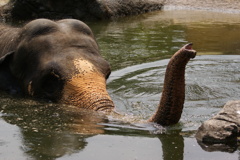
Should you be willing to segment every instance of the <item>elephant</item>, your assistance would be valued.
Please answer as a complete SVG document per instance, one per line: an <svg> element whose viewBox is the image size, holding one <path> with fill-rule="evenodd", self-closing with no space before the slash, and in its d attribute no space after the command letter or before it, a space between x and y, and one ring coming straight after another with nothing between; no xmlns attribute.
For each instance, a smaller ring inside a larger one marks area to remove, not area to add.
<svg viewBox="0 0 240 160"><path fill-rule="evenodd" d="M106 82L111 72L110 64L101 56L98 45L92 31L84 22L74 19L66 19L55 21L44 19L36 19L19 28L12 27L5 25L0 25L0 83L0 89L13 94L17 93L36 98L50 100L53 102L70 105L92 110L106 113L106 114L115 112L114 108L114 104L109 95L106 88ZM167 66L161 101L156 112L148 121L165 126L172 125L178 123L182 113L185 96L185 68L190 59L196 57L196 52L192 47L192 42L185 45L174 54L170 60Z"/></svg>

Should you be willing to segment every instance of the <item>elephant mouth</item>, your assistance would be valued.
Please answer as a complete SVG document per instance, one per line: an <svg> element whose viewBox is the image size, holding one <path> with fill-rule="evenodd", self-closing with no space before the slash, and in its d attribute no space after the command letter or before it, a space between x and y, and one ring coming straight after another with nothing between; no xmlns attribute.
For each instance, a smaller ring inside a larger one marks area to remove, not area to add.
<svg viewBox="0 0 240 160"><path fill-rule="evenodd" d="M96 111L100 111L109 112L113 110L114 106L114 104L112 100L107 92L106 87L106 81L104 77L98 73L92 72L94 71L89 72L85 71L87 72L84 72L84 76L80 75L77 75L73 77L68 81L67 80L65 86L64 84L63 95L61 101L63 103L72 105L77 106L81 108L84 108Z"/></svg>
<svg viewBox="0 0 240 160"><path fill-rule="evenodd" d="M102 100L98 100L93 103L88 107L91 108L96 111L111 112L114 108L114 104L112 100L108 99L100 99Z"/></svg>

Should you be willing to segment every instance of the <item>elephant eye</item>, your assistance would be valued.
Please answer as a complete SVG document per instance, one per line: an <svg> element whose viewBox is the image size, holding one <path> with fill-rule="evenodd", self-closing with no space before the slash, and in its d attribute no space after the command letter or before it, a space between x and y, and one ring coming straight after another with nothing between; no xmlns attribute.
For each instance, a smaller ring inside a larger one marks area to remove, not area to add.
<svg viewBox="0 0 240 160"><path fill-rule="evenodd" d="M111 73L111 71L107 73L105 77L107 79L108 79Z"/></svg>
<svg viewBox="0 0 240 160"><path fill-rule="evenodd" d="M49 98L53 99L57 98L60 94L61 91L63 87L63 81L59 75L54 73L55 72L52 72L44 76L42 80L41 87L46 97L47 96Z"/></svg>
<svg viewBox="0 0 240 160"><path fill-rule="evenodd" d="M108 79L111 73L111 69L109 67L105 72L105 79Z"/></svg>

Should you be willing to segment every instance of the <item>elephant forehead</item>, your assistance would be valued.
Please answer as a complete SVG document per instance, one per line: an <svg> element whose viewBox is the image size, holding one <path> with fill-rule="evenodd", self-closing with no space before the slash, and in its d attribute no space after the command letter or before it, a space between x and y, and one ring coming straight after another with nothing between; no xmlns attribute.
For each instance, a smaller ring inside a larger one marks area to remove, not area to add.
<svg viewBox="0 0 240 160"><path fill-rule="evenodd" d="M73 60L74 67L75 67L80 74L83 73L88 72L92 72L96 71L95 66L93 64L86 60L80 58L78 59Z"/></svg>

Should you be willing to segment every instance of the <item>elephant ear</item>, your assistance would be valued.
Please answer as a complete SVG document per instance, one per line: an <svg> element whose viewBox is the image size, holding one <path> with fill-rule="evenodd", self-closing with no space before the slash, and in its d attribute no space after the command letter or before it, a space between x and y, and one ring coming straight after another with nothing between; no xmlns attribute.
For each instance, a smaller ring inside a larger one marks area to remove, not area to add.
<svg viewBox="0 0 240 160"><path fill-rule="evenodd" d="M6 54L0 58L0 90L3 90L9 92L11 94L21 93L20 92L20 88L18 84L17 80L11 72L10 67L10 62L14 54L14 51L13 51Z"/></svg>
<svg viewBox="0 0 240 160"><path fill-rule="evenodd" d="M12 52L9 52L0 58L0 66L1 68L3 64L9 63L9 62L12 57L14 53L14 51L10 51Z"/></svg>

